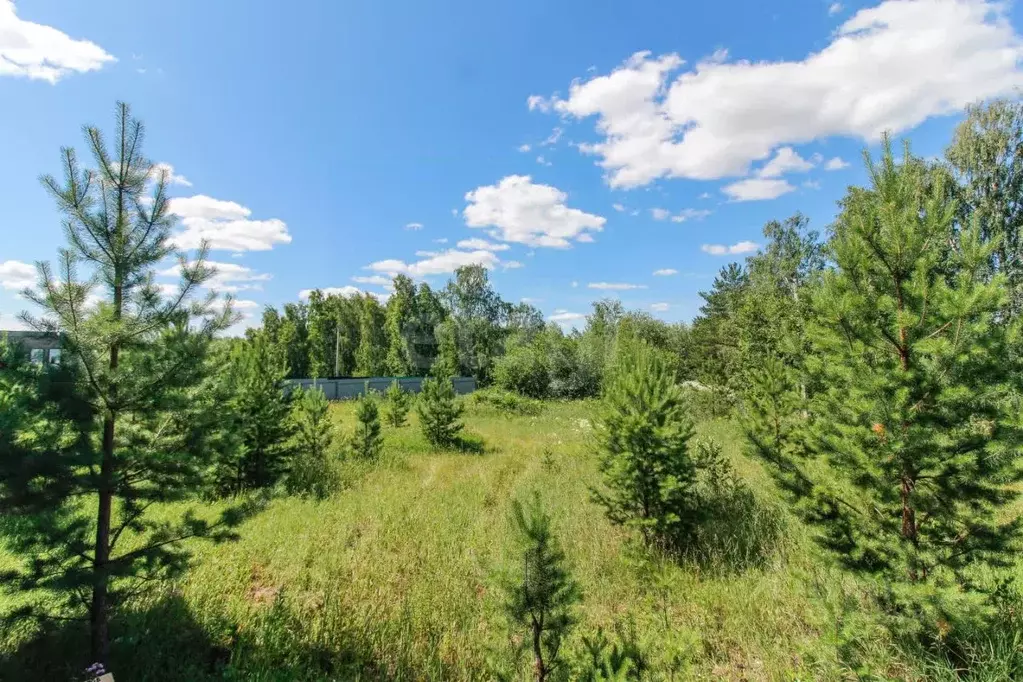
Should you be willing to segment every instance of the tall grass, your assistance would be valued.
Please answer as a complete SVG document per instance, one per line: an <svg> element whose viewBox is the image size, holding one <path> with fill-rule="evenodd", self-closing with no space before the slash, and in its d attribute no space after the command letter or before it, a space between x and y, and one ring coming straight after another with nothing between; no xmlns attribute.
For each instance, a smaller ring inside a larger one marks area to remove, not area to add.
<svg viewBox="0 0 1023 682"><path fill-rule="evenodd" d="M538 414L512 415L484 404L466 411L466 430L484 443L483 455L432 450L415 426L384 429L384 454L377 463L343 466L344 490L326 500L281 497L241 528L241 540L217 546L193 543L194 566L183 580L150 595L116 624L112 668L118 680L492 680L493 662L507 655L509 635L496 586L514 545L507 511L511 499L539 490L583 592L578 625L563 649L570 658L585 655L582 638L632 625L653 679L842 680L862 675L879 679L923 679L934 674L933 664L903 655L881 625L879 614L864 589L816 555L803 527L786 515L759 465L741 456L738 430L726 420L701 423L697 435L716 439L751 490L751 519L717 529L717 549L692 561L671 561L648 554L622 529L611 525L591 499L591 489L600 484L588 402L549 404ZM77 664L86 639L79 628L51 625L47 637L26 629L0 634L0 679L62 679ZM343 403L330 409L343 429L354 426L353 406Z"/></svg>

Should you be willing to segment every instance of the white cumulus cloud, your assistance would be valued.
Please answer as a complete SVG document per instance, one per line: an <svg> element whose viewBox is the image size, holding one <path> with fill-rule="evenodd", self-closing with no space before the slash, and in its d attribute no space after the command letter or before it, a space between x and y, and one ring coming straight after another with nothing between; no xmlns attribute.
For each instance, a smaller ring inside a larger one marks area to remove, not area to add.
<svg viewBox="0 0 1023 682"><path fill-rule="evenodd" d="M365 268L380 273L384 273L392 277L398 274L404 274L414 277L420 277L439 274L452 273L458 268L466 265L479 264L488 269L492 269L501 263L500 259L490 250L463 251L451 249L440 253L425 252L428 254L420 261L408 263L402 260L390 259L374 262Z"/></svg>
<svg viewBox="0 0 1023 682"><path fill-rule="evenodd" d="M839 157L835 157L826 162L824 169L830 171L834 171L843 169L849 166L850 164Z"/></svg>
<svg viewBox="0 0 1023 682"><path fill-rule="evenodd" d="M66 75L97 70L116 59L95 43L85 40L74 39L56 28L24 20L18 17L13 0L0 0L0 76L7 75L47 81L53 85Z"/></svg>
<svg viewBox="0 0 1023 682"><path fill-rule="evenodd" d="M175 172L174 167L167 163L159 163L154 165L154 169L157 175L162 172L165 173L166 183L170 185L178 185L186 187L191 187L193 183L184 176Z"/></svg>
<svg viewBox="0 0 1023 682"><path fill-rule="evenodd" d="M535 109L551 108L563 116L581 119L593 116L602 139L579 148L598 157L612 187L637 187L662 177L714 179L747 175L753 162L767 160L775 149L837 135L875 141L885 129L899 134L933 116L954 113L972 101L1015 92L1023 83L1023 43L1006 16L1007 4L992 0L890 0L856 12L837 29L824 49L793 61L729 61L722 52L677 75L684 62L676 53L658 56L639 51L611 73L572 83L567 98L533 96L528 103Z"/></svg>
<svg viewBox="0 0 1023 682"><path fill-rule="evenodd" d="M653 271L653 276L668 276L677 275L679 271L675 269L671 268L666 268Z"/></svg>
<svg viewBox="0 0 1023 682"><path fill-rule="evenodd" d="M588 231L601 231L606 221L604 217L566 206L567 194L553 186L533 183L530 176L512 175L504 178L496 185L483 186L467 193L465 197L468 204L463 213L467 226L477 228L491 228L489 234L495 239L537 247L568 248L571 240L577 240Z"/></svg>
<svg viewBox="0 0 1023 682"><path fill-rule="evenodd" d="M734 255L748 253L756 251L760 246L756 243L751 241L741 241L733 245L705 244L701 246L701 250L712 255Z"/></svg>
<svg viewBox="0 0 1023 682"><path fill-rule="evenodd" d="M651 310L658 312L663 312L669 310L671 304L663 302L655 303L650 305Z"/></svg>
<svg viewBox="0 0 1023 682"><path fill-rule="evenodd" d="M734 201L748 201L774 199L795 189L795 187L785 180L781 179L761 178L749 178L724 186L721 190Z"/></svg>
<svg viewBox="0 0 1023 682"><path fill-rule="evenodd" d="M776 178L781 176L786 173L795 172L804 172L813 168L814 164L804 159L791 147L781 147L776 152L774 157L756 173L761 178Z"/></svg>
<svg viewBox="0 0 1023 682"><path fill-rule="evenodd" d="M215 275L203 285L212 290L227 293L235 293L246 290L258 290L262 289L262 283L271 279L271 275L266 273L259 273L245 266L235 263L207 261L206 266L216 269ZM176 266L158 272L158 276L169 277L178 277L182 274L180 268ZM176 291L176 285L160 285L166 296L172 287ZM189 265L195 265L193 260Z"/></svg>
<svg viewBox="0 0 1023 682"><path fill-rule="evenodd" d="M275 244L286 244L293 241L286 224L279 219L259 220L250 220L251 210L235 202L215 199L205 195L197 195L190 197L169 199L169 211L180 217L184 230L174 235L172 239L175 245L183 249L198 248L204 239L210 241L210 248L237 252L271 250Z"/></svg>
<svg viewBox="0 0 1023 682"><path fill-rule="evenodd" d="M0 285L5 289L19 291L23 289L32 287L36 284L37 278L37 272L35 266L31 264L14 260L8 260L0 263Z"/></svg>
<svg viewBox="0 0 1023 682"><path fill-rule="evenodd" d="M647 288L646 285L643 285L628 283L595 282L587 284L587 288L599 290L626 290L643 289Z"/></svg>

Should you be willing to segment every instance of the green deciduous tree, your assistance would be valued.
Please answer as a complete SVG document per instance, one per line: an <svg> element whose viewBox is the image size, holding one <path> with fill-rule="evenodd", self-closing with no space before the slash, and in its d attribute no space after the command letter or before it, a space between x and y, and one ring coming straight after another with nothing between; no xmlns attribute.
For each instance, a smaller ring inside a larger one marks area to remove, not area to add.
<svg viewBox="0 0 1023 682"><path fill-rule="evenodd" d="M386 329L388 344L386 367L389 374L396 376L406 376L412 374L414 352L412 347L413 319L415 315L416 291L413 281L407 275L399 275L393 279L394 289L386 304Z"/></svg>
<svg viewBox="0 0 1023 682"><path fill-rule="evenodd" d="M429 442L436 446L448 446L456 441L463 425L459 420L463 410L462 405L457 401L451 379L436 379L430 378L424 380L416 404L417 413L423 433Z"/></svg>
<svg viewBox="0 0 1023 682"><path fill-rule="evenodd" d="M169 239L173 221L165 191L166 175L142 156L143 127L121 103L111 145L96 127L85 128L92 169L83 168L73 148L62 149L63 183L49 176L42 179L63 214L68 247L60 252L57 268L40 264L38 287L24 294L45 311L41 318L23 317L32 328L62 334L66 375L58 391L78 405L73 415L66 412L68 404L50 396L51 407L43 407L13 431L0 431L0 459L9 472L38 470L38 476L0 476L0 510L6 518L22 518L23 524L2 524L7 547L34 560L5 583L26 590L34 588L58 592L68 617L83 607L89 613L93 659L106 663L109 645L108 624L111 610L143 583L175 573L186 565L180 539L213 533L216 526L191 514L155 521L148 513L153 504L183 500L198 487L208 451L191 418L190 401L206 370L205 360L213 336L234 321L229 303L216 309L214 295L192 303L192 293L215 273L205 263L205 248L190 262L180 253L181 286L166 298L152 279L158 264L176 253ZM4 373L0 402L9 410L10 392L33 391L29 375ZM220 520L226 524L237 518L231 513ZM58 387L50 383L40 396Z"/></svg>
<svg viewBox="0 0 1023 682"><path fill-rule="evenodd" d="M1023 310L1023 101L996 100L991 102L967 107L965 119L957 127L953 140L946 152L946 157L960 183L958 194L961 200L959 211L961 224L976 222L982 240L993 244L989 257L990 274L1002 273L1008 288L1007 309L1014 318Z"/></svg>
<svg viewBox="0 0 1023 682"><path fill-rule="evenodd" d="M518 533L520 546L517 571L505 584L505 610L514 631L525 634L520 650L525 649L531 652L533 660L533 678L539 682L564 677L565 670L559 656L561 644L575 622L572 609L582 598L577 584L571 577L566 558L553 532L550 516L545 511L538 497L534 497L527 507L517 500L513 501L512 518Z"/></svg>

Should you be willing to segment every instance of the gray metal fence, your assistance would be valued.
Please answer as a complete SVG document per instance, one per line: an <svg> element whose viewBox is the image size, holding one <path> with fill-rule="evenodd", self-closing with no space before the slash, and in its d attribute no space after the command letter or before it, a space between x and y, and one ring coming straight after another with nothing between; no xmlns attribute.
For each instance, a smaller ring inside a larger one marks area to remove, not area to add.
<svg viewBox="0 0 1023 682"><path fill-rule="evenodd" d="M368 377L366 378L327 379L291 379L284 382L288 391L295 387L309 388L315 385L323 390L328 400L340 400L351 399L361 396L368 390L382 392L386 391L393 381L397 380L401 389L408 392L417 393L421 390L423 377ZM456 394L467 394L473 392L476 388L475 378L469 377L454 377L452 381Z"/></svg>

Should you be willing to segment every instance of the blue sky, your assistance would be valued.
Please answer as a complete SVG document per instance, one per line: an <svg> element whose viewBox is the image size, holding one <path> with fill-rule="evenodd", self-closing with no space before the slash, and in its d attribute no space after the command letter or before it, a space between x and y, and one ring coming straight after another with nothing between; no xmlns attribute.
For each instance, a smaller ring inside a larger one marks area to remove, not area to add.
<svg viewBox="0 0 1023 682"><path fill-rule="evenodd" d="M256 319L261 306L297 300L304 289L355 287L386 296L384 281L399 271L441 286L458 263L483 262L505 299L530 299L554 321L575 324L598 297L611 296L670 321L691 319L719 267L757 248L763 223L801 211L823 232L846 186L864 182L860 152L887 129L910 139L921 156L940 154L965 102L1014 93L1023 83L1020 8L976 0L889 0L884 3L734 0L711 3L522 0L516 3L179 0L173 3L59 0L0 1L0 327L11 328L25 303L16 292L31 280L25 264L54 257L63 240L59 218L37 176L58 171L61 145L84 148L80 127L89 122L110 130L115 100L128 101L148 127L148 157L173 168L174 209L182 218L175 237L184 248L209 237L222 273L214 285L237 296L241 311Z"/></svg>

